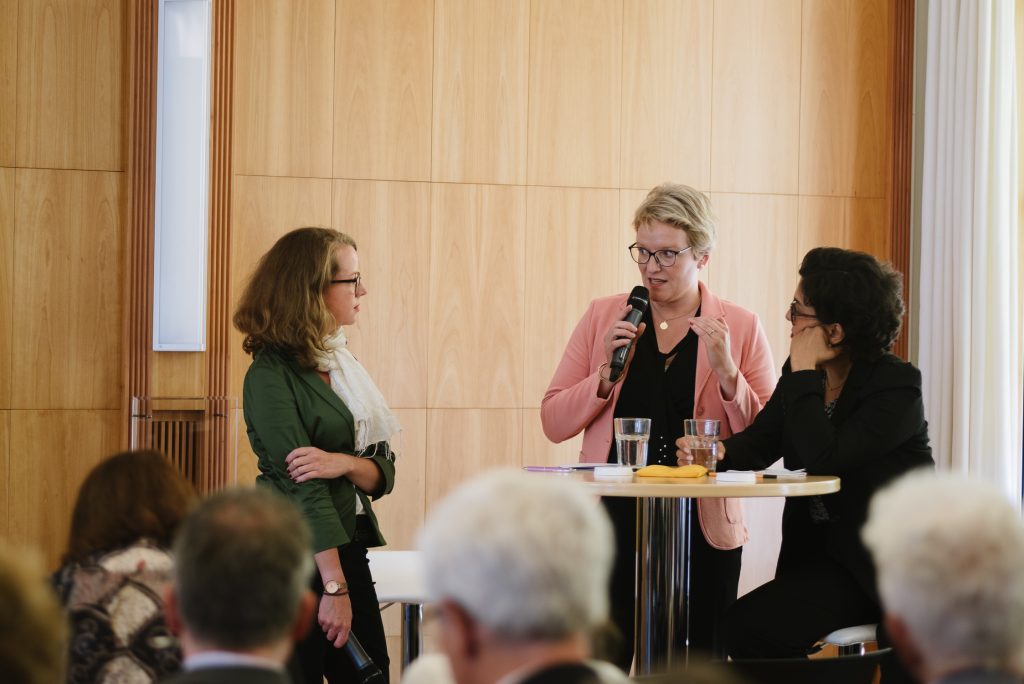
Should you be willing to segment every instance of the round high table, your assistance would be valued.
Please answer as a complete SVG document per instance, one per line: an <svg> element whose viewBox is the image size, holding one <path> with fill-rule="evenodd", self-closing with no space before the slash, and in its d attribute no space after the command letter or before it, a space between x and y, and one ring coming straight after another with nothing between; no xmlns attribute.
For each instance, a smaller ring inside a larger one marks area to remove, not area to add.
<svg viewBox="0 0 1024 684"><path fill-rule="evenodd" d="M632 497L637 499L638 524L637 539L637 628L635 632L635 652L637 660L637 675L651 674L685 662L688 646L688 623L690 584L689 551L690 546L689 523L694 499L721 497L739 498L808 496L834 493L840 489L840 478L833 476L809 476L799 479L759 479L752 483L718 483L713 476L694 478L672 478L632 477L611 479L595 478L591 471L577 471L570 474L553 475L580 481L596 494L605 497Z"/></svg>

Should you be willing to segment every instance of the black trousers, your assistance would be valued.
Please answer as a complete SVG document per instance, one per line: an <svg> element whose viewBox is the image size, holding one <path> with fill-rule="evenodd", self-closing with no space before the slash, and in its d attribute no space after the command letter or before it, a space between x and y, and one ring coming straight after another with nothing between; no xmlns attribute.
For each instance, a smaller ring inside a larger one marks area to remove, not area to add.
<svg viewBox="0 0 1024 684"><path fill-rule="evenodd" d="M691 588L689 641L691 658L707 657L724 658L723 628L726 612L736 600L743 548L723 551L713 548L706 541L700 528L695 506L690 521L691 547L690 552ZM622 642L609 659L627 673L633 660L636 601L636 548L637 504L635 499L608 497L601 500L612 521L615 535L616 553L610 585L610 604L612 621L622 635Z"/></svg>
<svg viewBox="0 0 1024 684"><path fill-rule="evenodd" d="M389 660L385 635L378 601L368 563L366 546L360 542L358 531L356 540L338 549L342 567L349 589L353 612L352 633L356 635L367 654L383 672L385 682L389 680ZM293 681L297 684L322 684L324 676L330 684L338 684L357 681L356 672L344 649L338 649L328 642L315 613L312 626L308 636L296 646L289 668ZM324 590L318 573L314 573L312 589L318 597Z"/></svg>
<svg viewBox="0 0 1024 684"><path fill-rule="evenodd" d="M881 612L876 600L869 596L846 568L827 556L809 557L779 573L777 577L739 599L729 612L727 618L727 651L734 658L781 658L805 656L816 641L836 629L881 621Z"/></svg>

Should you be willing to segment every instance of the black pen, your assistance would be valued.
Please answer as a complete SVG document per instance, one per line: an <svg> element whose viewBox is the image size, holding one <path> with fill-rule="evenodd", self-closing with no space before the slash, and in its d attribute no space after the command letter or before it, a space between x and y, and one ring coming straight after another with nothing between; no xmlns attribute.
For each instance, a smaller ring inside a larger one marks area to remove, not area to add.
<svg viewBox="0 0 1024 684"><path fill-rule="evenodd" d="M778 475L775 474L765 473L761 476L765 479L778 479Z"/></svg>

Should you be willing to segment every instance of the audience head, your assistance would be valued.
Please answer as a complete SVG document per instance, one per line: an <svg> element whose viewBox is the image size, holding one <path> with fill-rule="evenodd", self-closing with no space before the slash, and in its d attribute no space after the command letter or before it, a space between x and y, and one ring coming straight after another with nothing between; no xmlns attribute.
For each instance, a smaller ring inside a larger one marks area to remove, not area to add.
<svg viewBox="0 0 1024 684"><path fill-rule="evenodd" d="M443 606L456 606L472 622L500 641L519 642L555 641L588 632L607 618L607 590L613 553L612 533L609 521L596 500L577 483L561 479L538 477L515 471L501 470L487 473L459 487L432 512L420 536L428 593Z"/></svg>
<svg viewBox="0 0 1024 684"><path fill-rule="evenodd" d="M50 684L64 680L66 622L53 590L42 578L42 566L34 554L17 553L0 543L0 681L28 684Z"/></svg>
<svg viewBox="0 0 1024 684"><path fill-rule="evenodd" d="M926 682L957 670L975 666L1020 669L1024 652L1024 527L1019 514L993 486L949 474L910 473L874 497L863 535L877 567L879 589L886 615L886 627L897 650L915 674Z"/></svg>
<svg viewBox="0 0 1024 684"><path fill-rule="evenodd" d="M299 637L309 625L313 600L308 588L313 569L311 533L294 505L282 497L262 488L224 490L203 501L183 522L173 548L175 560L172 591L167 600L169 622L189 637L191 641L204 647L235 651L251 651Z"/></svg>
<svg viewBox="0 0 1024 684"><path fill-rule="evenodd" d="M63 561L71 562L80 560L92 553L123 548L142 538L148 538L164 548L170 548L178 524L196 500L194 488L157 450L143 450L115 454L92 469L80 487L73 512L68 547Z"/></svg>
<svg viewBox="0 0 1024 684"><path fill-rule="evenodd" d="M805 256L799 270L801 278L800 287L805 305L813 309L815 319L826 325L840 324L842 328L842 336L838 346L854 359L873 359L890 350L900 332L904 310L902 295L902 277L891 266L866 253L831 247L819 247L809 251Z"/></svg>
<svg viewBox="0 0 1024 684"><path fill-rule="evenodd" d="M698 259L712 250L716 240L716 229L710 201L706 195L688 186L680 184L666 183L653 188L635 211L633 226L635 231L652 222L660 222L684 231L687 237L687 244L691 245L693 258Z"/></svg>
<svg viewBox="0 0 1024 684"><path fill-rule="evenodd" d="M280 238L258 262L241 297L233 317L234 326L244 334L243 348L249 355L266 348L285 352L295 357L303 367L314 367L317 350L322 352L324 336L336 330L338 324L324 300L324 293L338 273L337 250L346 247L356 248L356 243L350 236L329 228L306 227L293 230Z"/></svg>

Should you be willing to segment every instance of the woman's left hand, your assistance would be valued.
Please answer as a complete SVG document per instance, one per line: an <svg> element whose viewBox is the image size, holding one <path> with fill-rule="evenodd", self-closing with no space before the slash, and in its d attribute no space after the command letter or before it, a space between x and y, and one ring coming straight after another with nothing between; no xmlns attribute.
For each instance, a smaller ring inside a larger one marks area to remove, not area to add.
<svg viewBox="0 0 1024 684"><path fill-rule="evenodd" d="M792 371L809 370L816 370L825 362L836 358L839 354L838 348L830 345L827 332L823 326L818 325L803 329L793 335L790 344L790 363Z"/></svg>
<svg viewBox="0 0 1024 684"><path fill-rule="evenodd" d="M345 454L329 453L315 447L299 447L291 451L285 459L288 469L289 477L297 483L301 483L311 479L332 479L346 475L351 469L348 459L353 458Z"/></svg>
<svg viewBox="0 0 1024 684"><path fill-rule="evenodd" d="M735 396L737 381L738 369L731 355L729 328L724 318L716 319L705 317L690 318L690 327L704 343L709 365L718 377L723 396L726 400L730 400Z"/></svg>

